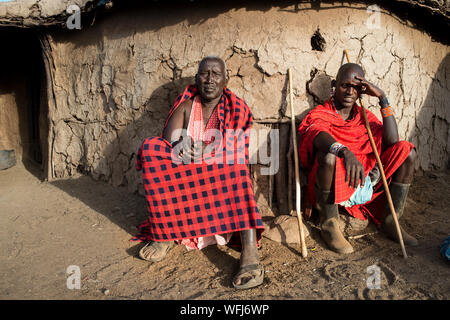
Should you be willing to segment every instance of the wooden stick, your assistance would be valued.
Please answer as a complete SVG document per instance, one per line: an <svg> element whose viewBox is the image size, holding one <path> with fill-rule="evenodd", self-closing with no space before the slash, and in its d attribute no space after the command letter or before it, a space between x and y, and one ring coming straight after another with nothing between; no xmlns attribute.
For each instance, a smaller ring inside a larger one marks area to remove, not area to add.
<svg viewBox="0 0 450 320"><path fill-rule="evenodd" d="M292 199L292 194L293 176L293 167L292 160L293 146L292 139L289 139L289 148L286 157L287 157L288 169L288 189L287 187L288 193L288 209L290 215L293 210ZM292 137L292 133L290 133L291 135Z"/></svg>
<svg viewBox="0 0 450 320"><path fill-rule="evenodd" d="M272 174L269 175L269 180L268 203L269 208L272 208L273 196L274 175Z"/></svg>
<svg viewBox="0 0 450 320"><path fill-rule="evenodd" d="M396 229L399 240L404 258L405 258L406 260L407 256L399 224L395 210L387 181L382 163L371 131L370 126L365 108L364 108L361 97L360 96L359 101L362 109L366 127L370 142L371 145L376 158L377 163L380 170L382 180L390 210L395 222ZM350 63L349 53L345 48L344 52L348 62Z"/></svg>
<svg viewBox="0 0 450 320"><path fill-rule="evenodd" d="M353 236L349 236L348 239L359 239L365 236L373 235L377 234L377 232L373 232L371 233L367 233Z"/></svg>
<svg viewBox="0 0 450 320"><path fill-rule="evenodd" d="M252 120L256 123L267 124L278 124L291 123L291 119L283 119L285 118L279 119L273 119L268 118L264 119L256 119Z"/></svg>
<svg viewBox="0 0 450 320"><path fill-rule="evenodd" d="M303 227L303 223L301 213L301 208L300 204L301 198L299 167L298 150L297 151L295 116L293 104L292 76L291 68L288 69L289 79L290 101L291 113L292 137L294 152L295 179L296 181L296 210L298 219L300 238L301 251L302 257L306 258L307 254L307 250L305 242Z"/></svg>

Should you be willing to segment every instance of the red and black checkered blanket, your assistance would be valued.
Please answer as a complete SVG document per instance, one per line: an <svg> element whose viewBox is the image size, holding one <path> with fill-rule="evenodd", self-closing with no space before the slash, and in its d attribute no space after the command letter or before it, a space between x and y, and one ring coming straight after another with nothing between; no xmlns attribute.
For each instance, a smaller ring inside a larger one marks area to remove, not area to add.
<svg viewBox="0 0 450 320"><path fill-rule="evenodd" d="M223 141L214 141L214 151L199 162L185 163L174 160L173 145L162 137L152 137L145 140L139 150L136 165L137 170L141 170L144 186L149 217L139 227L139 234L132 238L133 241L169 241L209 236L219 234L234 233L229 245L238 246L240 242L237 231L256 228L259 240L264 229L254 196L253 189L248 167L249 130L252 124L252 116L249 108L244 101L225 88L218 106L219 130ZM197 86L188 86L178 98L169 112L168 120L181 103L194 97L197 93Z"/></svg>

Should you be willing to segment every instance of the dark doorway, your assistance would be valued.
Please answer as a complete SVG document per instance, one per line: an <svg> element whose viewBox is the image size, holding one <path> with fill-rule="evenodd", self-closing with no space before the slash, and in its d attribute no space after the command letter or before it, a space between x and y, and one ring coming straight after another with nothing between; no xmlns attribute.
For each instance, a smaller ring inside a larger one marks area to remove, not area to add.
<svg viewBox="0 0 450 320"><path fill-rule="evenodd" d="M34 174L44 178L45 161L47 152L46 148L48 133L48 111L46 95L45 76L41 45L37 34L31 31L14 28L1 28L0 33L0 38L2 42L2 50L0 50L0 150L14 150L17 162L21 162Z"/></svg>

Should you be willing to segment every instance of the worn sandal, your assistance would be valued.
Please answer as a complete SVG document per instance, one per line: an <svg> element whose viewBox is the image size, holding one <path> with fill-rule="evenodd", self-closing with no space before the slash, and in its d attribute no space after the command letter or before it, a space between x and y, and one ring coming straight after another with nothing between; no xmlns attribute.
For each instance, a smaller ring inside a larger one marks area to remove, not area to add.
<svg viewBox="0 0 450 320"><path fill-rule="evenodd" d="M151 262L157 262L163 260L167 254L168 251L174 246L174 242L157 242L153 241L148 243L143 247L141 249L139 252L139 257L144 260Z"/></svg>
<svg viewBox="0 0 450 320"><path fill-rule="evenodd" d="M258 286L263 283L264 277L264 269L262 265L263 264L257 263L259 264L251 264L241 268L235 276L233 280L233 286L237 289L247 289L252 288ZM246 282L242 284L238 285L235 284L237 279L238 278L245 274L249 274L247 275L252 276L252 278ZM251 272L256 270L259 271L259 274L255 275Z"/></svg>

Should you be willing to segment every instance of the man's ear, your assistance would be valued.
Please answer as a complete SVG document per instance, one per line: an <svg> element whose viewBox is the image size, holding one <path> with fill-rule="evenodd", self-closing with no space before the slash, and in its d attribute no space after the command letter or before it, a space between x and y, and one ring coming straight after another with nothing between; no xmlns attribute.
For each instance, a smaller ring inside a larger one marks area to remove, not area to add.
<svg viewBox="0 0 450 320"><path fill-rule="evenodd" d="M225 86L227 86L230 78L229 76L229 72L227 68L225 71Z"/></svg>

